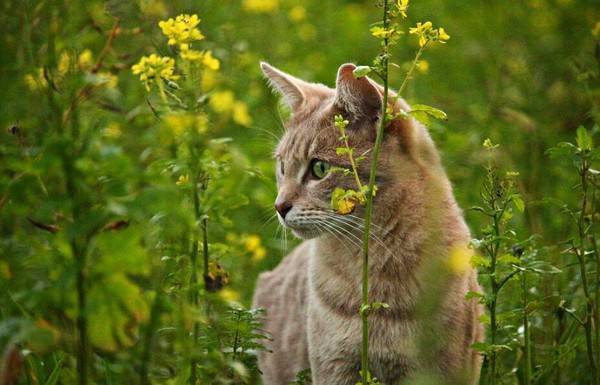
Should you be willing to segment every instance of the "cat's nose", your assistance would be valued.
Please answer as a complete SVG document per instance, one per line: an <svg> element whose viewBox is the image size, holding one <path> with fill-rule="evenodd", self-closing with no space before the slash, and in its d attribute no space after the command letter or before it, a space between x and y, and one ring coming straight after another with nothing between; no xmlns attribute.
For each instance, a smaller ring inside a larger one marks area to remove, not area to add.
<svg viewBox="0 0 600 385"><path fill-rule="evenodd" d="M275 203L275 207L276 211L280 214L283 219L285 219L287 213L291 210L292 206L291 202L285 201L281 201L277 200Z"/></svg>

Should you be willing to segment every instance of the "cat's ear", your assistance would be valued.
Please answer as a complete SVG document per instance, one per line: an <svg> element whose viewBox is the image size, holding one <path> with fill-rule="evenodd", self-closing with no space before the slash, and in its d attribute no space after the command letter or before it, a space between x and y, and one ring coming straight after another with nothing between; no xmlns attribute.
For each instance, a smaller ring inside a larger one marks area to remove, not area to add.
<svg viewBox="0 0 600 385"><path fill-rule="evenodd" d="M374 121L379 117L382 103L382 99L381 95L373 81L365 76L358 78L354 76L353 72L356 67L354 64L343 64L338 71L336 83L336 89L335 106L346 112L353 121L364 119L368 119Z"/></svg>
<svg viewBox="0 0 600 385"><path fill-rule="evenodd" d="M285 102L292 110L296 110L301 105L305 99L305 94L303 89L307 87L307 83L295 77L277 69L265 62L261 62L260 65L263 72L272 87L282 95Z"/></svg>

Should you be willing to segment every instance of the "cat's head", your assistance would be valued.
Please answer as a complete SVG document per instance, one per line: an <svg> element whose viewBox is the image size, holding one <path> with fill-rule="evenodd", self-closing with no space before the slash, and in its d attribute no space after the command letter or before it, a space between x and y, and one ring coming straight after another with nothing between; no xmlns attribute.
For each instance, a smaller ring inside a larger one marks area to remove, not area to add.
<svg viewBox="0 0 600 385"><path fill-rule="evenodd" d="M296 236L307 239L326 233L340 236L361 228L363 222L364 208L357 204L352 213L344 215L334 212L331 207L331 194L336 187L358 190L354 176L335 170L341 168L350 169L351 165L347 154L338 154L337 148L344 147L339 131L334 125L334 117L339 114L350 122L346 130L350 147L354 148L354 156L365 158L358 164L358 172L362 184L368 184L371 157L381 113L383 88L367 77L355 78L352 71L356 68L353 64L343 64L338 71L335 89L319 84L306 82L283 72L265 63L261 63L261 67L273 88L281 94L285 103L291 109L292 115L286 123L286 130L275 150L278 195L275 202L275 208L281 223L292 230ZM432 143L426 131L410 119L401 119L392 122L386 127L376 175L377 194L375 198L375 220L382 218L396 207L403 184L421 178L423 162L439 163ZM392 107L397 111L401 109L408 111L408 107L401 99Z"/></svg>

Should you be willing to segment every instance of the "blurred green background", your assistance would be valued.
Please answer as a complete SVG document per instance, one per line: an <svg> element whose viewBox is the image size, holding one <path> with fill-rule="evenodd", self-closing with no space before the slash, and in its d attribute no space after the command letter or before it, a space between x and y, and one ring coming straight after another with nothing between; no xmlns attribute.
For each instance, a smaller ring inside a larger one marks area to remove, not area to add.
<svg viewBox="0 0 600 385"><path fill-rule="evenodd" d="M130 68L141 56L156 53L176 57L159 30L158 22L183 13L198 14L205 39L200 43L221 62L220 70L203 76L197 87L209 98L216 95L239 102L237 111L208 101L209 139L230 138L226 149L216 142L205 141L204 166L211 170L211 186L203 197L207 208L211 254L229 274L230 284L219 294L222 300L250 305L255 279L259 272L273 268L296 242L288 235L287 245L271 214L276 192L271 154L285 115L261 75L258 64L261 59L300 78L333 86L337 69L342 63L370 64L380 48L368 28L380 18L380 9L372 1L289 0L191 1L3 0L0 5L0 312L0 346L27 349L19 384L47 383L56 364L62 369L59 383L75 382L76 259L73 251L86 244L91 348L93 383L123 383L135 377L144 361L143 336L150 319L165 328L190 322L172 314L180 311L194 319L194 309L181 309L187 277L177 275L189 267L184 257L190 245L183 239L194 225L185 191L177 182L185 173L168 127L153 114L152 100ZM577 176L568 161L551 160L544 152L559 142L572 139L581 124L597 135L599 110L598 73L600 5L594 0L463 1L412 0L406 28L427 19L451 34L448 44L428 50L405 94L406 100L435 106L447 112L449 120L428 127L440 151L460 205L465 209L478 204L487 160L481 145L486 137L501 145L497 161L503 170L520 172L519 185L527 210L512 221L520 237L539 234L538 243L547 259L565 272L539 283L536 289L541 305L534 321L535 339L542 348L540 366L553 362L552 337L558 332L553 313L561 299L575 297L578 288L576 267L559 252L574 226L555 206L543 202L551 197L575 205ZM154 381L183 381L177 356L187 345L182 334L165 332L151 342L158 344L150 373ZM563 377L543 372L536 381L560 384L584 383L586 375L576 368L583 351L576 345L561 358L568 369ZM418 46L415 37L406 34L393 52L393 60L402 67L391 71L392 87L397 87ZM484 218L469 210L464 211L473 234L479 234ZM92 229L120 223L128 222L123 230L87 237ZM88 69L103 56L102 70L94 73ZM80 91L89 85L103 85L89 95ZM507 375L504 383L518 383L518 376ZM162 306L155 299L162 290L166 296ZM112 30L114 41L106 46ZM504 307L516 306L508 299ZM510 354L505 364L510 369Z"/></svg>

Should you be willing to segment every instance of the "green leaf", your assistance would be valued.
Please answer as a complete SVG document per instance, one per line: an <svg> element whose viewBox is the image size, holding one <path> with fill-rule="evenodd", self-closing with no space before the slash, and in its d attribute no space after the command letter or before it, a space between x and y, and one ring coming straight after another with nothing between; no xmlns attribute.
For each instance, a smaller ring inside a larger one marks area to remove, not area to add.
<svg viewBox="0 0 600 385"><path fill-rule="evenodd" d="M516 209L520 212L524 212L525 204L522 198L519 194L514 194L512 197L512 201Z"/></svg>
<svg viewBox="0 0 600 385"><path fill-rule="evenodd" d="M506 264L514 264L518 265L521 263L520 259L510 254L505 254L499 257L498 258L498 262L500 262Z"/></svg>
<svg viewBox="0 0 600 385"><path fill-rule="evenodd" d="M439 120L447 120L447 114L443 111L439 109L426 105L420 104L416 104L411 107L411 111L408 113L414 115L415 112L423 112L432 117Z"/></svg>
<svg viewBox="0 0 600 385"><path fill-rule="evenodd" d="M367 75L372 71L371 67L367 66L358 66L353 70L353 74L356 79L361 78Z"/></svg>
<svg viewBox="0 0 600 385"><path fill-rule="evenodd" d="M587 131L584 126L580 126L577 128L576 135L576 142L578 147L582 150L587 151L591 151L593 147L593 143L592 138Z"/></svg>

